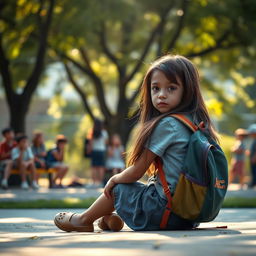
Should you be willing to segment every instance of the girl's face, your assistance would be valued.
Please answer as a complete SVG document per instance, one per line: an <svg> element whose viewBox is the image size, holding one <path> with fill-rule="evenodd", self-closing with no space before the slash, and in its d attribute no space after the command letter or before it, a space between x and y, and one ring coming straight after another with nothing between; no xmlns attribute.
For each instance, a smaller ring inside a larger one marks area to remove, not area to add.
<svg viewBox="0 0 256 256"><path fill-rule="evenodd" d="M37 136L37 142L40 144L44 143L43 142L43 136L41 134Z"/></svg>
<svg viewBox="0 0 256 256"><path fill-rule="evenodd" d="M166 77L163 72L159 70L155 70L152 74L151 81L151 97L153 105L160 113L166 113L177 107L179 105L182 98L184 88L181 82L177 84L169 81ZM180 81L179 79L176 80Z"/></svg>
<svg viewBox="0 0 256 256"><path fill-rule="evenodd" d="M114 146L118 146L121 145L120 137L117 135L113 135L112 139L112 143Z"/></svg>

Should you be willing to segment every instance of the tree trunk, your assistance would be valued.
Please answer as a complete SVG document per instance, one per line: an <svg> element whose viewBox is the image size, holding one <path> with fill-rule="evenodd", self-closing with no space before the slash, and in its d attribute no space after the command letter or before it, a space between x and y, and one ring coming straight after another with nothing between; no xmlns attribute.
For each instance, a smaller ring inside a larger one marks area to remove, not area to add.
<svg viewBox="0 0 256 256"><path fill-rule="evenodd" d="M128 115L120 114L122 113L118 113L109 120L106 120L106 128L110 136L114 134L119 134L121 138L123 145L126 147L130 134L137 123L137 121L135 117L131 118L128 118Z"/></svg>
<svg viewBox="0 0 256 256"><path fill-rule="evenodd" d="M20 133L25 133L26 131L26 117L29 107L29 101L24 100L22 95L20 95L14 94L12 98L11 102L7 101L8 102L10 117L10 128L11 126L14 130L15 134Z"/></svg>
<svg viewBox="0 0 256 256"><path fill-rule="evenodd" d="M10 100L7 100L9 108L10 120L10 127L14 129L15 134L21 133L25 133L26 125L25 126L26 120L26 115L28 111L29 107L29 104L30 100L25 100L23 96L24 95L19 95L15 93L13 93L11 97L7 98ZM19 186L21 182L21 180L20 175L11 175L8 182L10 186Z"/></svg>
<svg viewBox="0 0 256 256"><path fill-rule="evenodd" d="M10 128L11 126L14 130L15 134L20 133L25 133L26 131L26 117L27 111L23 108L16 108L13 106L11 107L10 116Z"/></svg>

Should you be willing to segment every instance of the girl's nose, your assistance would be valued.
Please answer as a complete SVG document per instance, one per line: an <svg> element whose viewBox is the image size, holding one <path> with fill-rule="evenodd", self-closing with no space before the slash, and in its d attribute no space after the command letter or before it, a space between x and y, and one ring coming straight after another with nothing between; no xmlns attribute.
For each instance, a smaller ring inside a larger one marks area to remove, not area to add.
<svg viewBox="0 0 256 256"><path fill-rule="evenodd" d="M164 90L160 90L158 97L161 99L162 98L166 98L166 94Z"/></svg>

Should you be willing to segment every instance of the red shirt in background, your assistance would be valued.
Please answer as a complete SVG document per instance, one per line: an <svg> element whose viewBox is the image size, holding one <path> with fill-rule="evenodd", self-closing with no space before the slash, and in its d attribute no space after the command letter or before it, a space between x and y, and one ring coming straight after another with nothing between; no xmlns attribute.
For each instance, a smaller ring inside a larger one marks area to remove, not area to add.
<svg viewBox="0 0 256 256"><path fill-rule="evenodd" d="M15 147L17 143L14 141L10 144L6 142L8 141L3 141L5 142L0 143L0 160L12 159L11 158L11 150ZM7 156L3 156L7 154L8 154Z"/></svg>

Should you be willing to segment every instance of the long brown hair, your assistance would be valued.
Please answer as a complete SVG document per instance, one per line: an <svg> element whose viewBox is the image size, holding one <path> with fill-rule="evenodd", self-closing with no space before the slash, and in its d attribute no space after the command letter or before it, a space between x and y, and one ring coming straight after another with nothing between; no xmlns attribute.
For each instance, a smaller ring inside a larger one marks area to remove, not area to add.
<svg viewBox="0 0 256 256"><path fill-rule="evenodd" d="M144 150L145 145L153 130L157 123L164 117L174 113L191 114L194 123L198 124L203 121L209 133L213 140L217 141L217 135L214 129L207 110L200 90L199 75L197 69L190 60L182 56L176 55L166 55L155 61L148 70L145 76L141 87L139 121L139 127L134 145L128 155L128 165L132 165L140 157ZM180 104L174 109L167 113L162 114L158 110L154 108L151 98L151 78L154 71L158 70L162 72L170 82L178 83L177 79L182 83L184 90ZM148 169L148 175L154 171L154 164Z"/></svg>
<svg viewBox="0 0 256 256"><path fill-rule="evenodd" d="M34 132L33 136L32 143L35 147L39 147L42 143L43 142L39 143L39 138L43 136L43 133L38 131L36 132Z"/></svg>

